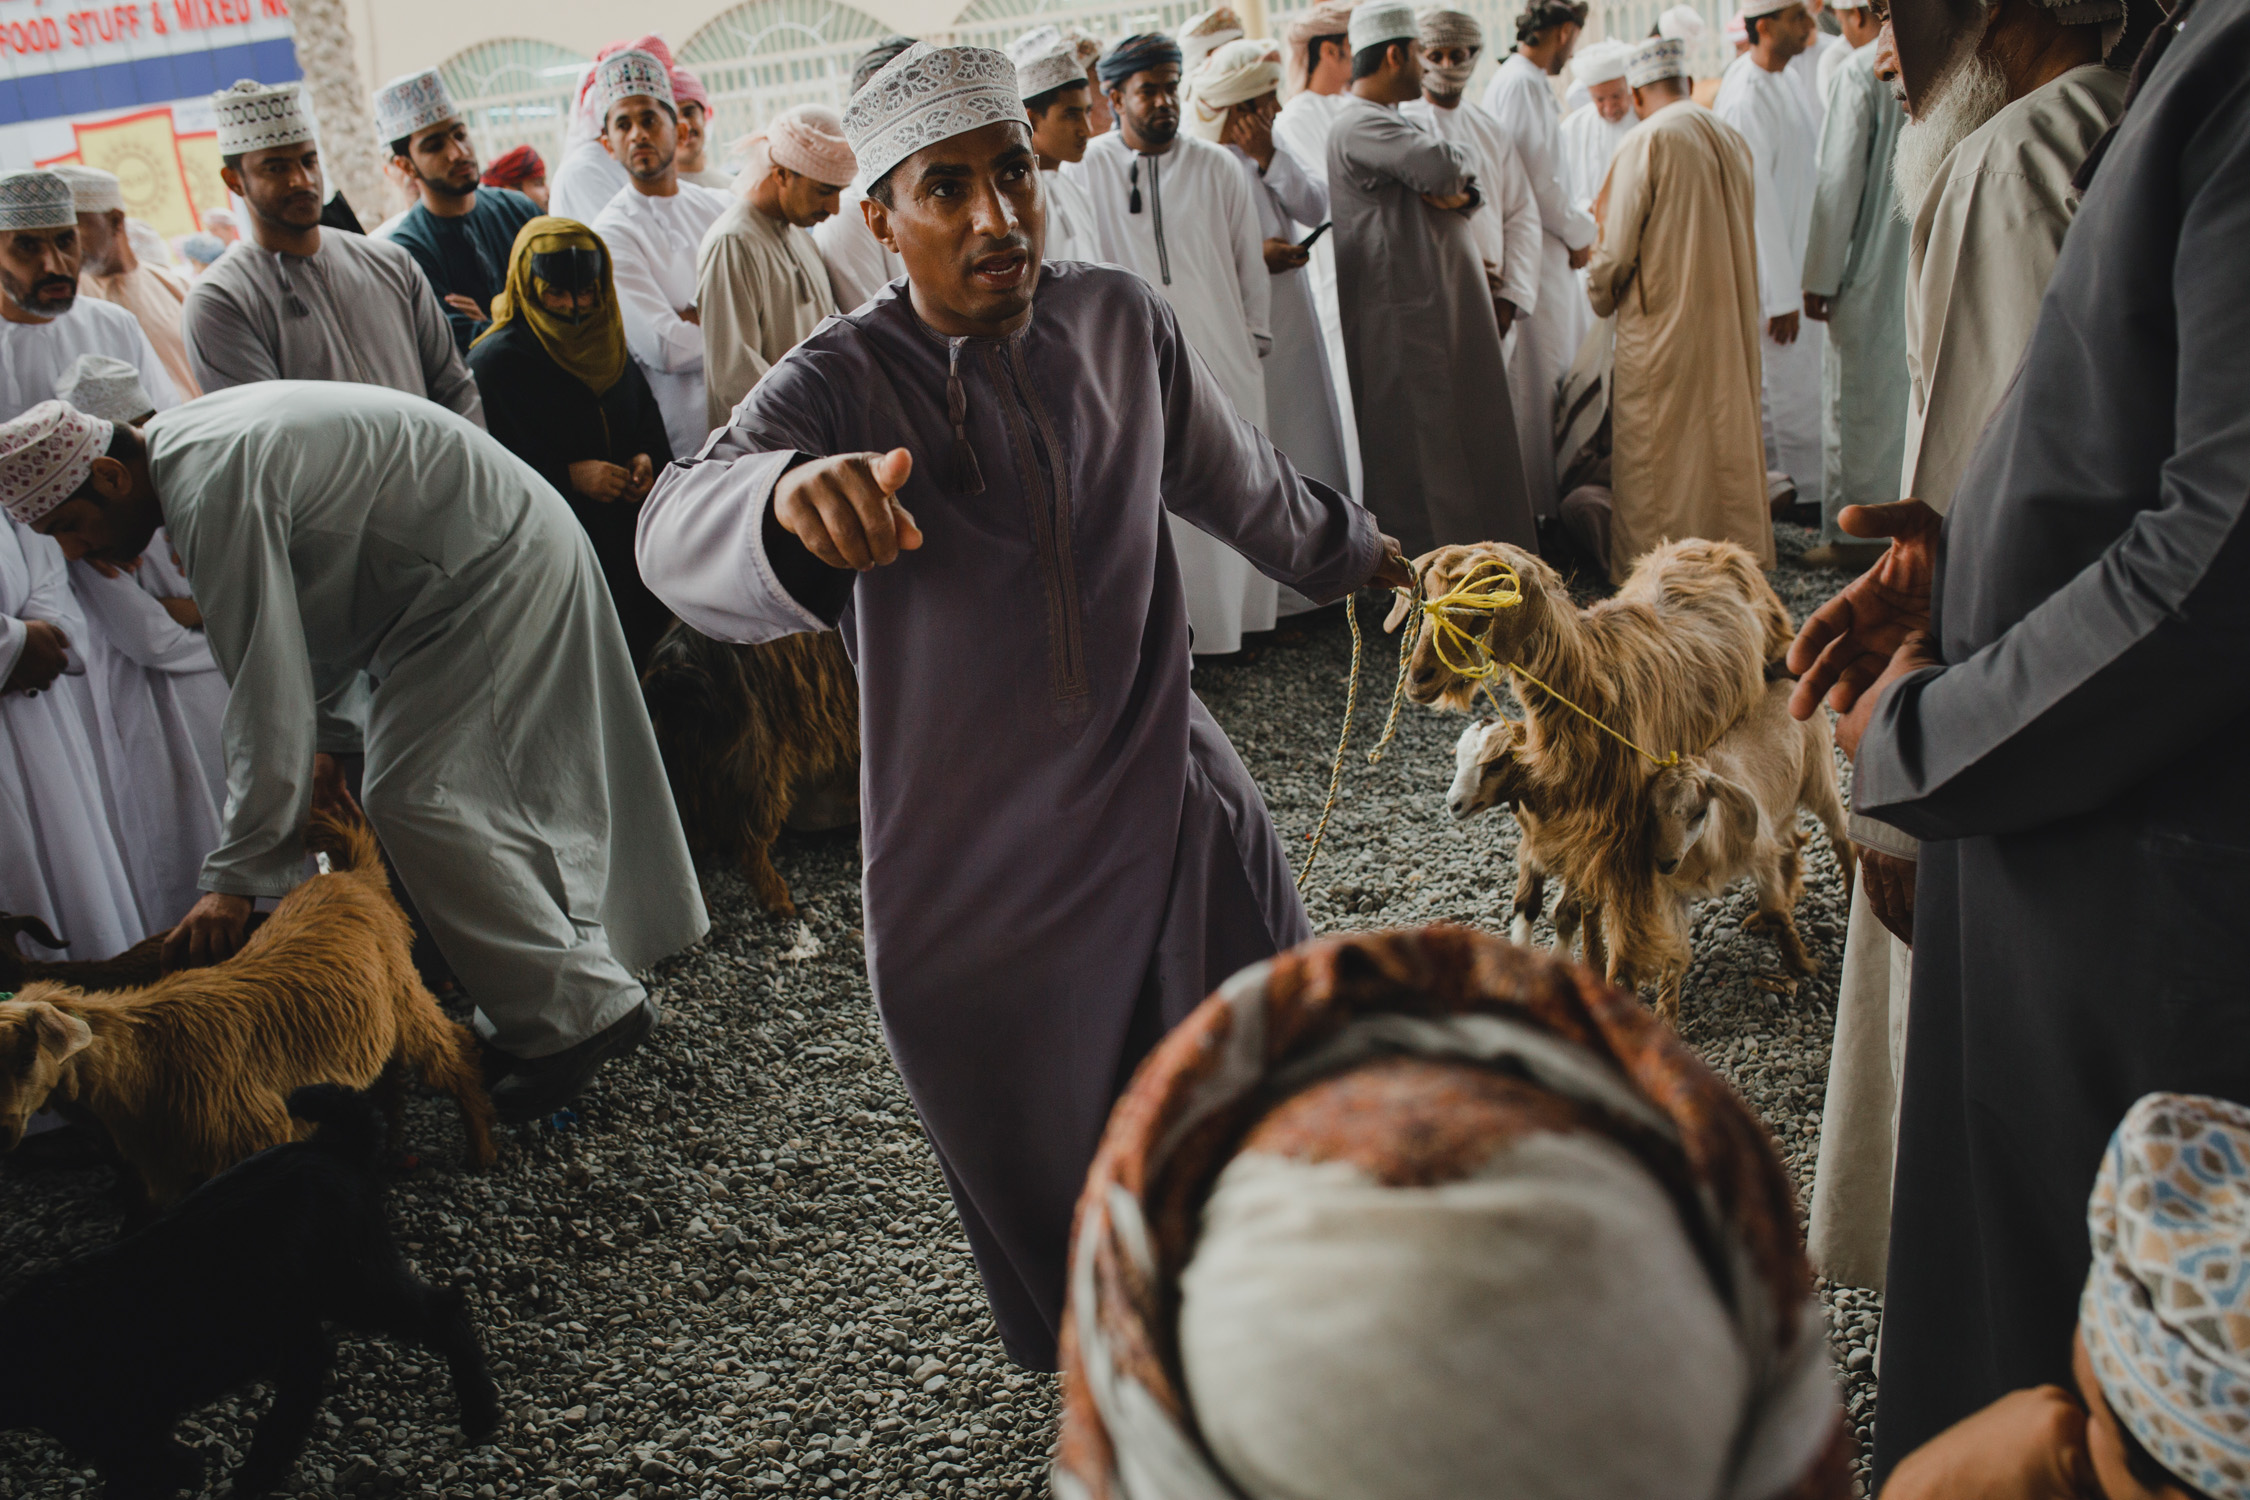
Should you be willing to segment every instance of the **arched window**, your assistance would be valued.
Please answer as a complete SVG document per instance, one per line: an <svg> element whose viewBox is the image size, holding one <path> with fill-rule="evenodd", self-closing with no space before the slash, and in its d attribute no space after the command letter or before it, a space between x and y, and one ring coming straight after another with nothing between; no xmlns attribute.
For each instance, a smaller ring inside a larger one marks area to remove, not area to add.
<svg viewBox="0 0 2250 1500"><path fill-rule="evenodd" d="M753 0L726 11L696 31L675 53L679 64L694 70L711 94L714 118L708 132L714 159L731 160L731 142L760 128L773 114L801 103L819 103L841 111L847 99L853 62L875 42L890 33L890 27L865 12L827 0Z"/></svg>
<svg viewBox="0 0 2250 1500"><path fill-rule="evenodd" d="M551 174L559 162L579 78L592 59L549 43L526 39L500 39L472 46L440 65L440 72L456 103L462 108L481 159L487 161L518 144L530 144L542 155Z"/></svg>

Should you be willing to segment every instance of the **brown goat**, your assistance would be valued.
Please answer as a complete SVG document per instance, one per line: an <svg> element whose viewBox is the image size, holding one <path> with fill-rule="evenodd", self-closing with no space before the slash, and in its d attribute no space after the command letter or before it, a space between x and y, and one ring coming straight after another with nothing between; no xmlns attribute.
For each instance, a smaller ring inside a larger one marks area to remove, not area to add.
<svg viewBox="0 0 2250 1500"><path fill-rule="evenodd" d="M1600 907L1613 978L1618 964L1617 935L1654 911L1646 790L1655 766L1600 727L1604 725L1656 755L1698 753L1716 740L1765 694L1771 664L1784 657L1795 631L1787 610L1745 549L1731 543L1692 539L1663 544L1642 557L1614 597L1579 610L1555 570L1522 550L1498 542L1440 549L1417 560L1425 600L1449 594L1482 562L1502 561L1519 576L1523 599L1516 607L1456 619L1496 662L1518 667L1600 720L1600 726L1527 681L1513 683L1525 714L1515 755L1540 810L1539 856L1589 908ZM1409 659L1407 694L1417 702L1466 710L1476 684L1445 665L1426 615ZM1414 606L1401 599L1386 624L1396 629ZM1458 663L1463 647L1447 651Z"/></svg>
<svg viewBox="0 0 2250 1500"><path fill-rule="evenodd" d="M43 921L34 916L0 913L0 992L13 992L37 980L48 980L93 992L145 987L164 976L162 952L168 933L156 933L111 958L95 960L45 961L23 957L15 939L25 935L42 947L59 950L66 945ZM267 914L254 911L248 920L245 936L263 923Z"/></svg>
<svg viewBox="0 0 2250 1500"><path fill-rule="evenodd" d="M50 980L94 992L146 986L162 976L162 948L167 934L159 933L110 958L95 960L44 961L25 957L18 946L18 936L27 937L42 947L59 951L67 945L37 916L0 913L0 992L14 992L35 981Z"/></svg>
<svg viewBox="0 0 2250 1500"><path fill-rule="evenodd" d="M856 779L860 740L856 675L836 633L792 635L757 645L726 645L676 622L657 644L641 684L677 808L692 850L700 860L735 862L766 909L786 917L796 911L788 886L771 864L770 848L796 802L843 776Z"/></svg>
<svg viewBox="0 0 2250 1500"><path fill-rule="evenodd" d="M1550 871L1539 849L1541 830L1537 790L1516 757L1521 729L1513 720L1484 718L1468 726L1457 741L1455 778L1448 792L1448 809L1456 822L1464 822L1497 805L1509 804L1521 832L1515 855L1517 877L1511 904L1510 940L1521 946L1531 946L1533 925L1544 909L1545 884ZM1588 913L1577 894L1558 882L1554 951L1570 958L1582 931L1586 942L1585 963L1598 970L1606 966L1598 908Z"/></svg>
<svg viewBox="0 0 2250 1500"><path fill-rule="evenodd" d="M476 1166L492 1162L492 1113L470 1033L444 1016L413 968L409 925L389 889L374 836L364 821L323 815L313 831L343 867L299 884L232 958L214 967L177 972L145 987L97 994L48 981L34 982L0 1007L0 1145L14 1149L30 1116L51 1097L95 1117L141 1178L151 1202L161 1207L240 1159L298 1137L286 1106L291 1092L310 1083L338 1083L362 1089L384 1081L394 1129L403 1110L401 1062L456 1098Z"/></svg>
<svg viewBox="0 0 2250 1500"><path fill-rule="evenodd" d="M1682 980L1691 958L1689 907L1696 901L1720 895L1744 875L1755 881L1759 909L1744 928L1772 936L1790 973L1815 974L1819 966L1802 942L1793 914L1802 894L1806 834L1796 827L1799 808L1812 812L1825 829L1836 854L1848 901L1855 876L1826 714L1799 723L1790 716L1791 681L1770 683L1762 701L1706 752L1659 771L1651 781L1647 798L1654 894L1638 920L1618 922L1612 929L1615 977L1629 987L1646 978L1656 982L1659 1014L1676 1021Z"/></svg>

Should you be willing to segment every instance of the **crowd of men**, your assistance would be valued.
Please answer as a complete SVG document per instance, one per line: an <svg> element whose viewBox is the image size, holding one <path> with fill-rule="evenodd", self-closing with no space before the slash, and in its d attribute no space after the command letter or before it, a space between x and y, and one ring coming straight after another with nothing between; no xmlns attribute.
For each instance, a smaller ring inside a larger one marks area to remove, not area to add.
<svg viewBox="0 0 2250 1500"><path fill-rule="evenodd" d="M2250 875L2232 731L2245 715L2235 523L2250 498L2246 306L2231 259L2250 213L2245 0L1893 0L1747 0L1723 78L1689 77L1694 11L1582 48L1583 0L1529 0L1503 57L1464 11L1324 0L1261 40L1227 7L1108 44L1042 25L1001 51L888 39L859 60L846 110L793 107L713 161L710 95L655 36L606 46L584 77L555 170L525 147L485 164L436 71L386 84L374 117L405 205L370 231L328 191L297 85L238 84L212 101L242 237L176 271L108 174L76 165L0 177L0 907L41 917L83 958L164 933L173 962L217 961L302 873L307 812L358 799L487 1045L504 1116L543 1117L656 1024L638 974L709 925L635 677L674 620L730 642L838 629L860 678L868 967L892 1051L941 1160L1010 1355L1055 1367L1074 1209L1112 1104L1139 1060L1226 978L1310 936L1258 789L1190 688L1192 661L1367 585L1411 586L1410 557L1443 544L1506 540L1618 576L1665 537L1732 539L1771 566L1777 513L1817 506L1816 564L1862 573L1811 618L1790 659L1801 715L1832 707L1855 774L1858 865L1809 1241L1813 1268L1888 1293L1877 1465L1906 1494L2250 1495L2250 1361L2230 1271L2171 1277L2167 1245L2232 1268L2250 1245L2182 1235L2132 1182L2173 1179L2182 1206L2229 1192L2248 1118L2205 1103L2126 1111L2152 1090L2250 1098L2241 913ZM1783 1494L1821 1443L1778 1323L1741 1335L1747 1380L1704 1494ZM1304 1442L1257 1457L1264 1386L1231 1380L1235 1461L1300 1494ZM2194 1134L2212 1156L2191 1187L2162 1143ZM1787 1210L1728 1230L1798 1249ZM1626 1223L1671 1210L1638 1187ZM1677 1473L1620 1448L1620 1473Z"/></svg>

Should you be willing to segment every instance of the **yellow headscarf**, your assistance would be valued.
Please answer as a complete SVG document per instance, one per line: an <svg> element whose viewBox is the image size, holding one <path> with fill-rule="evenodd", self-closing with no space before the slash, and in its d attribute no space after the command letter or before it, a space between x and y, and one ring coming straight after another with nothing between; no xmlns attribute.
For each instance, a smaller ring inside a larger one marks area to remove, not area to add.
<svg viewBox="0 0 2250 1500"><path fill-rule="evenodd" d="M621 316L615 292L610 252L596 233L573 219L541 215L523 225L513 245L505 288L492 299L492 324L479 341L519 318L526 322L544 349L560 366L602 396L623 376L628 356ZM601 301L577 322L551 312L539 298L531 261L536 254L569 249L595 249L601 260Z"/></svg>

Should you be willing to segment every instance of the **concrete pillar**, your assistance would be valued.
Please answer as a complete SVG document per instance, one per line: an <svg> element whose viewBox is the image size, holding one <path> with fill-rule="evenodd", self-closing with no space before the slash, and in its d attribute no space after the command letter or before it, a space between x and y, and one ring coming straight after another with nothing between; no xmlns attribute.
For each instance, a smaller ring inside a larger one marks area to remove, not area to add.
<svg viewBox="0 0 2250 1500"><path fill-rule="evenodd" d="M370 90L361 78L344 0L294 0L292 7L296 53L311 106L319 126L324 173L330 192L342 191L367 229L388 215L388 193L373 132Z"/></svg>

